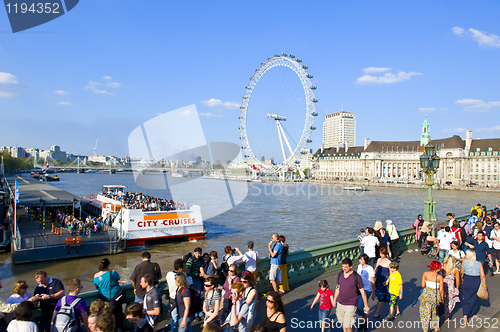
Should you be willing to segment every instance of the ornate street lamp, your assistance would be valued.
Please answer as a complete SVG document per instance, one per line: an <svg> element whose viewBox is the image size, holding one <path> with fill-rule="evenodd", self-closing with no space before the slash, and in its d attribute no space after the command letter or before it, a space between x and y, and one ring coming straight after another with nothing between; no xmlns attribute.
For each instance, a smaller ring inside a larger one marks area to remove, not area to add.
<svg viewBox="0 0 500 332"><path fill-rule="evenodd" d="M420 156L420 164L423 171L427 176L427 180L426 183L428 187L428 197L424 199L424 220L431 221L437 221L435 206L436 208L436 203L432 196L433 176L437 171L440 165L440 159L435 153L435 147L429 143L424 148L424 154Z"/></svg>

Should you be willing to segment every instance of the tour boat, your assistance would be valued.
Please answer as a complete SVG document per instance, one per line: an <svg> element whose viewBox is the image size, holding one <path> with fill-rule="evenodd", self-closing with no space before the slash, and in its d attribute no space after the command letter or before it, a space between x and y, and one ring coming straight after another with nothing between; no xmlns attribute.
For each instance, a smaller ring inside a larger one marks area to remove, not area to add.
<svg viewBox="0 0 500 332"><path fill-rule="evenodd" d="M368 189L364 187L344 187L344 190L359 191L368 191Z"/></svg>
<svg viewBox="0 0 500 332"><path fill-rule="evenodd" d="M193 240L204 239L206 233L203 222L200 206L196 205L189 206L184 210L156 211L145 211L141 209L135 209L122 207L122 203L119 197L125 194L124 189L127 187L119 185L104 185L102 194L98 194L96 198L98 203L102 206L101 215L105 220L111 219L111 226L119 232L121 238L127 239L127 247L140 246L151 240L170 239L182 239ZM111 198L108 196L119 196L115 198Z"/></svg>

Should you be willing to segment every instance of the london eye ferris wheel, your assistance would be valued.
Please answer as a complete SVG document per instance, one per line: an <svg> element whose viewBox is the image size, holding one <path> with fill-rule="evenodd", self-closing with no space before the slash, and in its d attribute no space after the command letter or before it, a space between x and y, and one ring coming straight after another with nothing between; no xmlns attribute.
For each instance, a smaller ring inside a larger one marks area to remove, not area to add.
<svg viewBox="0 0 500 332"><path fill-rule="evenodd" d="M300 155L307 153L307 145L312 142L311 137L312 131L316 129L314 122L316 115L315 106L318 101L313 94L316 88L311 82L313 76L307 72L308 66L302 64L302 60L291 54L282 53L269 58L256 69L245 90L240 109L239 125L241 145L245 158L251 164L251 168L266 174L282 174L289 170L298 168Z"/></svg>

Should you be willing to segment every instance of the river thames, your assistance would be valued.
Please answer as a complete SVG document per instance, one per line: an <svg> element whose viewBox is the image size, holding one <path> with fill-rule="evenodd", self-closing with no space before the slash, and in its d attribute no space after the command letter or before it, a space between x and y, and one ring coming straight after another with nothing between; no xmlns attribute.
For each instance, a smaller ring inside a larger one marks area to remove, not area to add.
<svg viewBox="0 0 500 332"><path fill-rule="evenodd" d="M344 191L341 184L297 183L282 184L276 183L252 183L215 180L205 180L198 176L168 180L169 185L175 185L172 190L162 189L162 175L145 175L140 179L142 188L137 185L132 173L105 174L101 173L86 174L60 173L60 182L50 184L74 194L87 197L101 191L103 185L125 185L128 191L141 191L148 195L201 205L207 235L207 239L196 242L176 242L151 245L130 249L126 253L110 256L112 268L120 274L122 283L128 283L134 267L140 262L141 251L148 250L152 255L152 260L159 263L164 274L172 269L173 260L191 251L199 245L205 253L215 249L219 254L219 262L226 245L238 247L242 252L246 251L246 243L250 240L255 241L255 249L263 256L268 256L267 245L273 232L285 235L292 251L343 240L355 238L361 228L373 226L374 221L391 219L397 228L407 227L412 224L418 214L423 212L423 201L428 189L380 187L368 187L370 191L360 192ZM0 295L4 299L8 297L16 280L27 280L31 292L35 285L34 272L39 269L47 270L49 276L61 279L66 285L72 278L80 278L84 283L84 291L94 290L93 276L102 257L95 257L20 265L12 265L9 254L0 254L1 265L0 275L3 285ZM500 202L498 193L451 190L436 190L432 193L437 202L438 219L444 219L447 212L454 212L457 216L467 214L472 206L479 203L491 208ZM221 196L221 188L231 189L232 196L229 202L227 194Z"/></svg>

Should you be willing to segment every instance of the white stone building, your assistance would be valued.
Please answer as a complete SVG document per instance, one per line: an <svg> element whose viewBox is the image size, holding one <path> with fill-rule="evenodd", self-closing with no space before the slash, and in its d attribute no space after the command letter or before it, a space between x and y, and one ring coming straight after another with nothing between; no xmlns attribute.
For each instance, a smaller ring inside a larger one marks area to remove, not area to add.
<svg viewBox="0 0 500 332"><path fill-rule="evenodd" d="M354 147L356 144L356 115L352 113L341 111L326 115L323 125L323 148L329 148L334 147L339 148L344 147Z"/></svg>

